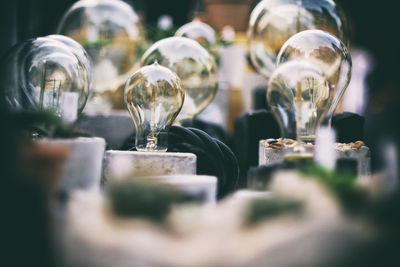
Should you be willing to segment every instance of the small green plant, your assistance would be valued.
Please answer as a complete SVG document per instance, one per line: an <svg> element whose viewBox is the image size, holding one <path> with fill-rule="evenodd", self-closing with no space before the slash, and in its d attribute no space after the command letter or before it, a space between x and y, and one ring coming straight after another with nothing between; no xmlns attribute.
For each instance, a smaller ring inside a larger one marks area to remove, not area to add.
<svg viewBox="0 0 400 267"><path fill-rule="evenodd" d="M20 112L16 112L12 114L13 119L12 120L17 126L20 130L30 137L37 138L73 138L81 136L89 136L88 134L78 131L76 127L77 122L71 123L67 123L63 121L60 117L51 112L47 111L24 111Z"/></svg>

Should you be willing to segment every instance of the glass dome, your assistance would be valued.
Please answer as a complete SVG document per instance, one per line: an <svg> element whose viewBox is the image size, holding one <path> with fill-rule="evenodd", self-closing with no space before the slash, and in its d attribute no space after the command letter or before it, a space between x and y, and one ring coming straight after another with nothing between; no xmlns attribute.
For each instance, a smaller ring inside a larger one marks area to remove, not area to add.
<svg viewBox="0 0 400 267"><path fill-rule="evenodd" d="M127 82L125 88L125 100L136 128L136 149L139 151L167 151L167 132L170 126L177 116L183 104L185 93L180 78L168 68L161 66L156 61L154 64L140 68Z"/></svg>
<svg viewBox="0 0 400 267"><path fill-rule="evenodd" d="M251 61L257 71L268 79L275 68L276 58L278 53L282 46L290 37L298 32L309 29L318 29L326 31L336 36L345 43L347 42L347 28L345 19L342 13L333 0L263 0L252 11L250 17L247 35L248 39L248 47Z"/></svg>
<svg viewBox="0 0 400 267"><path fill-rule="evenodd" d="M337 106L351 79L351 73L352 63L350 54L344 44L336 37L324 31L318 30L306 30L294 35L286 41L279 53L277 59L277 65L290 61L297 60L307 60L318 66L324 73L334 90L335 94L328 115L331 115Z"/></svg>
<svg viewBox="0 0 400 267"><path fill-rule="evenodd" d="M216 93L218 84L218 78L217 67L214 58L197 42L191 39L184 37L170 37L159 41L152 45L145 53L142 58L142 65L146 65L151 64L156 61L161 65L167 67L176 73L182 81L185 92L185 100L181 111L177 119L179 121L186 119L191 119L204 109L213 99Z"/></svg>
<svg viewBox="0 0 400 267"><path fill-rule="evenodd" d="M66 12L61 21L58 28L58 33L71 37L83 46L89 55L92 65L93 89L96 96L114 94L116 90L122 86L138 66L141 51L140 47L144 39L142 26L138 15L132 7L123 1L117 0L82 0L77 2ZM107 99L109 105L112 105L113 99ZM110 96L104 96L106 99Z"/></svg>
<svg viewBox="0 0 400 267"><path fill-rule="evenodd" d="M5 93L4 97L10 108L15 109L36 110L40 109L45 110L50 110L63 117L67 116L66 111L71 109L71 106L76 106L75 115L71 115L76 118L76 114L81 112L85 106L89 93L89 72L81 61L76 56L73 49L62 42L58 41L53 38L41 37L34 39L30 39L16 46L8 53L3 62L3 70L1 82Z"/></svg>

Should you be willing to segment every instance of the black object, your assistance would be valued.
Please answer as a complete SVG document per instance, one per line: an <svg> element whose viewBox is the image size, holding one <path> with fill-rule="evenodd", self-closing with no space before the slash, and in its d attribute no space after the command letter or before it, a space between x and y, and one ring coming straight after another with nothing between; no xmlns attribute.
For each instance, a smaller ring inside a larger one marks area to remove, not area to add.
<svg viewBox="0 0 400 267"><path fill-rule="evenodd" d="M261 86L256 88L255 88L252 94L252 99L253 109L256 110L265 109L269 111L270 110L266 97L266 93L267 87L265 86Z"/></svg>
<svg viewBox="0 0 400 267"><path fill-rule="evenodd" d="M271 180L272 176L274 172L282 167L282 163L275 163L277 164L272 164L264 165L257 167L250 167L247 173L247 188L255 190L264 190L268 188L268 185Z"/></svg>
<svg viewBox="0 0 400 267"><path fill-rule="evenodd" d="M336 169L337 173L342 174L349 174L353 177L356 178L358 173L358 162L356 159L352 158L338 158L336 161Z"/></svg>
<svg viewBox="0 0 400 267"><path fill-rule="evenodd" d="M383 170L387 166L387 162L385 160L385 147L390 143L394 145L399 156L400 154L400 126L399 122L400 106L400 102L386 106L384 110L374 113L370 112L366 114L365 129L365 142L371 150L371 168L372 172L378 172ZM397 166L400 166L400 157L397 158L398 162Z"/></svg>
<svg viewBox="0 0 400 267"><path fill-rule="evenodd" d="M332 118L332 126L336 131L337 137L337 141L343 143L347 143L354 142L358 140L364 140L364 123L365 121L364 117L354 113L348 112L338 114L334 114Z"/></svg>
<svg viewBox="0 0 400 267"><path fill-rule="evenodd" d="M246 174L249 167L258 165L258 161L259 139L277 138L281 136L279 126L272 113L266 110L259 110L251 113L246 112L238 117L235 122L234 129L234 150L239 162L239 166L241 171L241 175L239 183L240 187L246 187Z"/></svg>
<svg viewBox="0 0 400 267"><path fill-rule="evenodd" d="M212 137L203 131L195 128L188 128L177 126L172 126L169 131L168 136L168 152L188 152L196 154L197 158L197 174L210 175L215 175L218 179L218 198L222 198L236 189L237 187L239 176L239 168L237 159L229 147L217 139Z"/></svg>
<svg viewBox="0 0 400 267"><path fill-rule="evenodd" d="M212 137L217 139L225 144L232 149L233 147L233 142L232 138L225 129L221 126L215 123L209 122L196 118L192 119L188 119L183 121L182 124L183 127L190 127L199 129L205 132L211 136Z"/></svg>

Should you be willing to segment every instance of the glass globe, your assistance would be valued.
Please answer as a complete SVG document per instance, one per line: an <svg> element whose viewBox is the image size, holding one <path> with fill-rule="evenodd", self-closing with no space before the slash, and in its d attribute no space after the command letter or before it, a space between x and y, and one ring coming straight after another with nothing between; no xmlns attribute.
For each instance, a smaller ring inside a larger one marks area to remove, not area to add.
<svg viewBox="0 0 400 267"><path fill-rule="evenodd" d="M205 48L210 52L215 54L217 49L216 40L216 34L213 28L207 24L202 22L198 19L194 19L194 20L182 26L176 31L175 36L182 37L187 37L191 39L195 40L201 44Z"/></svg>
<svg viewBox="0 0 400 267"><path fill-rule="evenodd" d="M280 126L283 137L296 139L302 142L312 142L315 138L315 132L327 113L333 98L333 89L321 69L307 61L299 61L289 61L278 66L271 76L267 91L267 101Z"/></svg>
<svg viewBox="0 0 400 267"><path fill-rule="evenodd" d="M53 39L57 41L61 42L70 48L72 52L84 66L88 72L89 76L89 81L91 81L91 65L89 56L84 48L77 42L71 38L68 37L63 35L53 34L45 37L48 38Z"/></svg>
<svg viewBox="0 0 400 267"><path fill-rule="evenodd" d="M207 106L213 99L216 93L218 82L218 76L216 64L214 58L197 42L191 39L184 37L170 37L159 41L152 45L144 54L141 61L142 65L146 65L151 64L157 60L159 64L169 68L177 74L182 81L185 91L185 100L181 111L177 119L179 121L193 118Z"/></svg>
<svg viewBox="0 0 400 267"><path fill-rule="evenodd" d="M247 34L249 54L253 65L257 71L268 79L275 68L276 58L278 53L282 46L290 37L298 32L309 29L320 29L331 33L347 43L347 31L344 17L339 9L332 0L263 0L251 12Z"/></svg>
<svg viewBox="0 0 400 267"><path fill-rule="evenodd" d="M84 109L89 93L89 72L81 61L74 54L73 49L63 43L52 38L42 37L28 40L14 47L7 55L3 63L4 69L1 81L4 89L4 96L9 107L15 109L36 110L40 109L45 110L50 110L68 120L73 120Z"/></svg>
<svg viewBox="0 0 400 267"><path fill-rule="evenodd" d="M64 15L58 27L58 33L71 37L83 46L89 55L92 64L93 86L94 94L99 97L103 96L105 104L112 105L113 100L109 98L122 86L138 66L138 62L140 55L140 47L143 40L143 32L139 17L130 5L120 0L82 0L75 3Z"/></svg>
<svg viewBox="0 0 400 267"><path fill-rule="evenodd" d="M159 65L156 61L154 64L140 68L127 82L125 88L125 100L136 128L136 149L139 151L167 151L167 132L171 124L175 119L182 107L184 100L185 93L181 81L178 76L169 69Z"/></svg>
<svg viewBox="0 0 400 267"><path fill-rule="evenodd" d="M334 95L331 107L328 112L328 116L332 115L345 91L351 79L351 74L352 62L350 54L343 42L333 35L321 30L306 30L294 35L286 41L279 53L277 59L277 65L294 60L306 60L311 61L319 67L324 73L334 90Z"/></svg>

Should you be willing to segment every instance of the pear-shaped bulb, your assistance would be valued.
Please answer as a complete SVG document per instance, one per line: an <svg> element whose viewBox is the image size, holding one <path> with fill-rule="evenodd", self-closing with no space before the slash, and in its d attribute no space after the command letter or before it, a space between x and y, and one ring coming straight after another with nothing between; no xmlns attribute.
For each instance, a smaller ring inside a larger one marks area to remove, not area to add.
<svg viewBox="0 0 400 267"><path fill-rule="evenodd" d="M267 93L267 100L272 111L281 127L282 135L284 137L296 139L300 142L313 142L315 138L315 132L327 113L333 98L333 89L321 70L316 66L306 61L290 61L279 66L273 73L269 82Z"/></svg>
<svg viewBox="0 0 400 267"><path fill-rule="evenodd" d="M136 71L130 79L126 82L125 89L125 101L136 128L136 135L135 146L138 151L166 151L168 147L167 138L167 133L170 126L180 111L183 104L185 95L180 78L173 72L167 68L160 65L155 61L152 65L143 67Z"/></svg>

